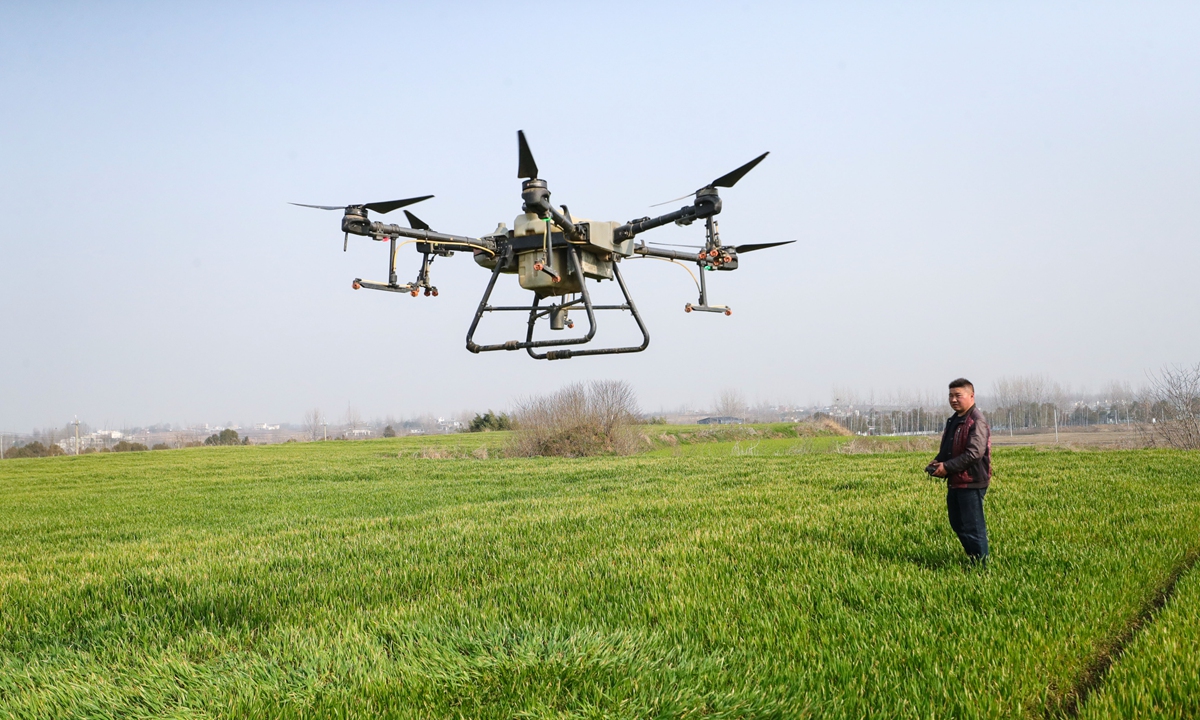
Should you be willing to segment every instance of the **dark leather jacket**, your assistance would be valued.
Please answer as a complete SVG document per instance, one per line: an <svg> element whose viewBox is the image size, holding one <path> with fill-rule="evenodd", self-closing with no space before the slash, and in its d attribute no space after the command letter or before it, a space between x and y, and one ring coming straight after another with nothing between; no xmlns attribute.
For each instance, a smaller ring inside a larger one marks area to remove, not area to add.
<svg viewBox="0 0 1200 720"><path fill-rule="evenodd" d="M991 476L990 447L990 429L984 416L977 406L973 406L964 416L955 415L948 419L941 443L940 450L934 461L943 463L950 488L988 488Z"/></svg>

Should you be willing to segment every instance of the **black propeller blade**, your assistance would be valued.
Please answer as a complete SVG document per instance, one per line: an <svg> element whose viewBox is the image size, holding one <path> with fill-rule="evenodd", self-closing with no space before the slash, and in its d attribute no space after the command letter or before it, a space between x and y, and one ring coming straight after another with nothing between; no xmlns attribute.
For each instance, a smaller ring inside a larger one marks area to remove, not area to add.
<svg viewBox="0 0 1200 720"><path fill-rule="evenodd" d="M795 240L791 241L786 241L770 243L748 244L739 245L733 247L734 251L738 253L742 253L774 247L789 244L796 242Z"/></svg>
<svg viewBox="0 0 1200 720"><path fill-rule="evenodd" d="M410 225L413 229L431 231L431 227L426 223L410 212L406 210L404 212L408 220Z"/></svg>
<svg viewBox="0 0 1200 720"><path fill-rule="evenodd" d="M538 174L538 169L535 161L524 134L522 130L518 130L519 157L519 161L518 178L531 179L537 178Z"/></svg>
<svg viewBox="0 0 1200 720"><path fill-rule="evenodd" d="M331 206L315 205L296 203L288 203L298 206L326 210L345 210L352 207L361 207L382 214L388 213L396 209L417 203L435 197L432 195L422 196L398 200L370 203L357 205L339 206Z"/></svg>
<svg viewBox="0 0 1200 720"><path fill-rule="evenodd" d="M719 178L715 180L706 187L718 187L731 188L743 177L767 156L769 152L764 153L751 161Z"/></svg>
<svg viewBox="0 0 1200 720"><path fill-rule="evenodd" d="M656 207L676 202L695 195L705 188L714 187L732 188L737 182L761 162L770 152L764 152L763 154L734 170L718 178L707 185L695 191L674 199L652 205L650 207Z"/></svg>
<svg viewBox="0 0 1200 720"><path fill-rule="evenodd" d="M396 209L417 203L435 197L432 195L426 195L412 198L376 203L369 203L363 206L366 209L383 214L388 213Z"/></svg>
<svg viewBox="0 0 1200 720"><path fill-rule="evenodd" d="M325 210L345 210L347 206L326 206L306 204L296 203L288 203L297 206L306 207Z"/></svg>

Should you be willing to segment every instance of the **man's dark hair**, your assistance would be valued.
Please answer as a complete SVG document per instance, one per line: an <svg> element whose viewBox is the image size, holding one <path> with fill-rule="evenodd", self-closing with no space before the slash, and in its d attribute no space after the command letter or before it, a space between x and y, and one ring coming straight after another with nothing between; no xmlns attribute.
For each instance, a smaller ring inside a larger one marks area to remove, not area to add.
<svg viewBox="0 0 1200 720"><path fill-rule="evenodd" d="M965 387L970 389L973 394L974 390L974 386L968 379L959 377L961 378L953 380L949 385L950 389Z"/></svg>

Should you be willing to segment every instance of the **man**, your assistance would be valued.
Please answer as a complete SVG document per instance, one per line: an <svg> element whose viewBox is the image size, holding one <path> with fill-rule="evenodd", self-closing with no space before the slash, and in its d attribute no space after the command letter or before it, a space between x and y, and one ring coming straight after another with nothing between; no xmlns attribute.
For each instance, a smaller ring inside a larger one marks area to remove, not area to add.
<svg viewBox="0 0 1200 720"><path fill-rule="evenodd" d="M949 384L949 403L955 413L946 423L939 453L926 469L927 474L940 478L948 478L947 505L950 524L971 560L986 565L988 553L988 539L983 507L983 500L989 485L991 474L990 449L990 429L982 413L975 405L973 384L964 378L959 378Z"/></svg>

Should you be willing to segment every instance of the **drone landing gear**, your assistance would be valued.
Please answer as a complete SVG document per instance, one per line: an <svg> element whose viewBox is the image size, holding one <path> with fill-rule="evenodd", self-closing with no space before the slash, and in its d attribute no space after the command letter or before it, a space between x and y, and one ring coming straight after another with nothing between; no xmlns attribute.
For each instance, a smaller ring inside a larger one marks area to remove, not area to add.
<svg viewBox="0 0 1200 720"><path fill-rule="evenodd" d="M509 258L502 258L496 265L470 327L466 340L467 349L474 353L502 350L526 350L532 358L552 360L591 355L618 354L640 352L649 346L649 335L623 280L617 265L613 263L613 274L622 292L625 302L619 305L593 305L576 249L568 246L569 270L578 280L581 291L579 298L543 307L539 306L540 298L536 296L531 306L491 306L488 302L499 274ZM565 348L538 353L533 349L585 344L591 341L596 331L595 312L601 310L630 311L643 337L642 343L637 346L595 349L577 349ZM526 338L523 342L515 340L489 345L480 345L474 342L473 337L480 321L486 312L529 312ZM568 308L583 306L588 318L589 330L583 337L559 340L533 340L535 325L540 318L549 318L552 329L562 329L562 325L573 326L566 316Z"/></svg>
<svg viewBox="0 0 1200 720"><path fill-rule="evenodd" d="M699 311L704 312L720 313L728 316L732 314L732 310L726 306L716 306L696 305L691 303L685 304L685 312Z"/></svg>
<svg viewBox="0 0 1200 720"><path fill-rule="evenodd" d="M394 284L387 284L363 280L357 277L352 284L352 288L356 290L362 288L408 294L414 297L418 296L422 290L422 286L412 283L402 285ZM437 297L439 293L435 286L428 285L423 288L425 296L430 296Z"/></svg>
<svg viewBox="0 0 1200 720"><path fill-rule="evenodd" d="M694 311L720 313L728 316L732 314L732 310L728 306L716 305L709 305L707 299L707 291L704 260L705 255L702 251L699 272L700 295L697 304L687 303L684 308L687 313ZM709 217L708 224L708 230L709 244L712 245L712 240L716 235L716 223Z"/></svg>
<svg viewBox="0 0 1200 720"><path fill-rule="evenodd" d="M396 238L391 239L391 258L389 268L389 282L386 284L364 280L357 278L353 281L352 286L355 290L363 288L408 294L416 298L423 290L426 297L438 297L438 289L429 283L430 273L430 267L433 261L433 257L429 252L423 253L422 265L415 282L402 285L398 284L398 278L395 268Z"/></svg>

